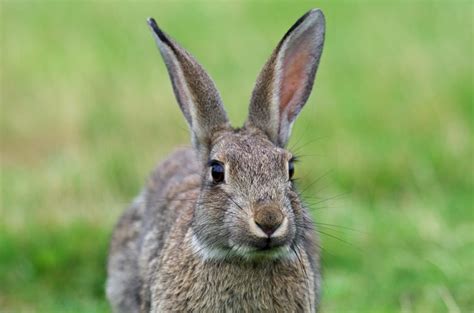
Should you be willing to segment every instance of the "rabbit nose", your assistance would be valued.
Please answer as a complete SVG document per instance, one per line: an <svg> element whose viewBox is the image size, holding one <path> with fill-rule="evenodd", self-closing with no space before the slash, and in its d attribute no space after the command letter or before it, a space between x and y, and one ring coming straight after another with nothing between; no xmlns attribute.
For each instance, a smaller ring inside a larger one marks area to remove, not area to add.
<svg viewBox="0 0 474 313"><path fill-rule="evenodd" d="M266 234L270 237L274 232L281 224L261 224L257 222L256 221L256 225Z"/></svg>
<svg viewBox="0 0 474 313"><path fill-rule="evenodd" d="M270 206L266 205L257 209L254 216L254 221L258 228L262 231L269 237L281 226L284 219L284 215L278 207L274 206Z"/></svg>

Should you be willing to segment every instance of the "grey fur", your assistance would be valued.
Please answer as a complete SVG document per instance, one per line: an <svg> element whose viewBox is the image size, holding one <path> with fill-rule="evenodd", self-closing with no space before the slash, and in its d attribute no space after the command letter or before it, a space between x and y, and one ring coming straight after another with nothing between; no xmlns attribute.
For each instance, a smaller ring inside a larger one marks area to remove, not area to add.
<svg viewBox="0 0 474 313"><path fill-rule="evenodd" d="M167 67L177 101L190 127L194 146L205 154L209 147L211 134L220 129L230 128L220 95L213 81L191 54L190 54L172 39L167 36L157 25L154 19L150 18L148 22L153 33L158 47Z"/></svg>
<svg viewBox="0 0 474 313"><path fill-rule="evenodd" d="M284 115L268 106L266 100L275 99L274 76L282 69L269 66L282 45L287 49L322 47L322 43L315 45L307 35L299 36L297 41L290 39L305 27L321 27L322 13L314 9L300 19L284 37L262 72L253 95L248 122L240 129L232 129L229 124L218 93L213 82L194 58L161 31L153 20L149 21L168 69L177 99L193 135L194 149L177 150L153 172L144 190L123 215L114 230L110 247L108 265L107 295L114 312L312 312L318 309L320 290L319 246L310 216L288 176L288 163L293 156L284 147L293 121L309 95L315 74L310 72L302 82L303 94L298 98L291 98L293 108ZM219 160L225 167L224 183L214 183L208 160ZM303 68L315 71L318 64L307 64ZM280 122L282 115L289 123ZM302 45L302 39L311 41Z"/></svg>

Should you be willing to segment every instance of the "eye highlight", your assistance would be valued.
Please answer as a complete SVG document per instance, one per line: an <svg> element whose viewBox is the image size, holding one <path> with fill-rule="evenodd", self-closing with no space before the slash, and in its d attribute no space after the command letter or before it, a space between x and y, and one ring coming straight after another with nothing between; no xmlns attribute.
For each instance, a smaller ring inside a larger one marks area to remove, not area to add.
<svg viewBox="0 0 474 313"><path fill-rule="evenodd" d="M211 169L211 175L214 183L222 183L224 180L225 176L225 172L224 165L220 162L216 160L211 160L209 163L209 165Z"/></svg>

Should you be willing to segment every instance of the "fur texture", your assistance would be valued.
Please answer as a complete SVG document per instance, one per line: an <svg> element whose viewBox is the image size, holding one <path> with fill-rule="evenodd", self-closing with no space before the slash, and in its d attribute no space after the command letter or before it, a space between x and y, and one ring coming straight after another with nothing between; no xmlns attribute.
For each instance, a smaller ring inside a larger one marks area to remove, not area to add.
<svg viewBox="0 0 474 313"><path fill-rule="evenodd" d="M285 148L294 121L310 94L322 50L324 38L324 18L320 10L311 10L298 20L281 41L260 74L252 96L248 119L243 128L234 129L230 126L218 92L212 80L192 56L160 30L152 18L149 22L169 73L178 102L191 130L193 149L177 150L153 172L145 188L123 215L116 226L111 241L108 264L107 296L115 312L313 312L317 310L320 290L319 246L310 217L296 190L291 178L292 155Z"/></svg>

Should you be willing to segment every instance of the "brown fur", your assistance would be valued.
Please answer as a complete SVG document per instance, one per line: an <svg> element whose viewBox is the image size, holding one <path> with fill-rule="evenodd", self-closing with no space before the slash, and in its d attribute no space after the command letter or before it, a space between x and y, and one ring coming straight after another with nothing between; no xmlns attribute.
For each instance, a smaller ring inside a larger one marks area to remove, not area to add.
<svg viewBox="0 0 474 313"><path fill-rule="evenodd" d="M114 231L109 253L107 295L115 312L313 312L318 308L320 288L319 246L309 214L301 201L287 170L292 154L283 148L294 119L308 97L315 74L316 66L309 60L296 62L284 60L286 49L291 49L295 55L320 54L322 46L321 37L314 38L315 29L320 33L322 13L313 9L295 24L285 36L260 75L251 106L249 120L242 129L232 129L229 124L218 93L211 79L194 59L158 28L154 21L150 22L171 77L176 97L192 131L194 148L178 150L160 165L152 174L145 189L120 219ZM278 103L279 99L286 99L274 85L276 79L285 84L285 76L289 76L295 90L300 90L287 104ZM209 160L216 160L225 167L224 182L213 182ZM284 106L294 116L285 115L278 109ZM261 124L254 121L273 121L275 125ZM292 68L275 68L271 62Z"/></svg>

